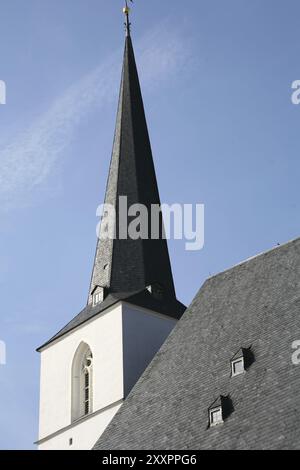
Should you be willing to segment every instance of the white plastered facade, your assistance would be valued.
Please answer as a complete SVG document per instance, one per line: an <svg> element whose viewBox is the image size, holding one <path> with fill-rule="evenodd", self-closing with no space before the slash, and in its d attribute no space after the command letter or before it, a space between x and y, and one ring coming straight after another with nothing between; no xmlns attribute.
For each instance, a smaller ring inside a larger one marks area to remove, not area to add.
<svg viewBox="0 0 300 470"><path fill-rule="evenodd" d="M123 401L176 324L176 320L166 316L124 302L120 302L73 330L41 350L40 411L40 421L38 449L43 450L70 450L91 449L110 422L120 407ZM72 366L75 353L83 342L88 346L93 354L92 401L91 414L72 422Z"/></svg>

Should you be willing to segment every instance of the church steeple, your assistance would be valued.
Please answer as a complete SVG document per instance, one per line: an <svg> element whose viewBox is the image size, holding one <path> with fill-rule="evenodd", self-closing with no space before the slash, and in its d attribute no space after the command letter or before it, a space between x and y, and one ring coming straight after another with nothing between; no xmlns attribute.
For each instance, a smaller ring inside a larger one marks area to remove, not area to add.
<svg viewBox="0 0 300 470"><path fill-rule="evenodd" d="M126 34L122 76L116 125L112 156L105 198L105 203L115 206L116 212L116 238L112 240L99 240L96 253L89 294L88 304L92 303L93 294L97 288L105 288L106 294L127 293L140 291L155 283L159 284L162 288L165 296L175 298L175 293L166 239L162 237L162 219L160 215L160 237L155 240L151 239L151 219L150 215L148 231L150 238L134 240L128 238L122 240L119 232L120 212L120 197L126 196L128 207L137 204L142 204L147 207L150 214L152 205L160 206L160 201L141 91L130 32L129 9L127 3L124 11L126 18Z"/></svg>
<svg viewBox="0 0 300 470"><path fill-rule="evenodd" d="M167 242L162 236L163 228L162 216L159 210L159 227L155 226L156 238L126 237L119 232L136 222L136 214L122 223L122 201L126 198L127 208L139 204L145 209L149 236L154 228L151 213L152 204L160 209L160 201L139 81L130 33L129 11L126 1L126 36L123 68L115 134L110 168L104 203L111 205L116 213L116 236L98 241L87 306L54 336L40 347L41 359L40 424L38 445L40 450L84 450L91 449L119 409L127 396L185 311L185 306L176 299L168 251ZM107 221L104 214L102 228Z"/></svg>

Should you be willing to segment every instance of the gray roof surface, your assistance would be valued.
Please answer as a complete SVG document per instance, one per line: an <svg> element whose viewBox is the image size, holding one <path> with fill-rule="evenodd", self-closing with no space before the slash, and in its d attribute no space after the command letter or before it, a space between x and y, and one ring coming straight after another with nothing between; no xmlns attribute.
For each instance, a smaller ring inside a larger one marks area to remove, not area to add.
<svg viewBox="0 0 300 470"><path fill-rule="evenodd" d="M165 450L178 449L300 449L300 366L292 363L292 343L300 338L300 238L245 262L207 280L155 358L137 383L117 414L97 443L94 449L158 449ZM208 428L208 411L213 402L224 396L232 406L224 423ZM239 349L251 347L253 362L244 374L231 378L230 361Z"/></svg>

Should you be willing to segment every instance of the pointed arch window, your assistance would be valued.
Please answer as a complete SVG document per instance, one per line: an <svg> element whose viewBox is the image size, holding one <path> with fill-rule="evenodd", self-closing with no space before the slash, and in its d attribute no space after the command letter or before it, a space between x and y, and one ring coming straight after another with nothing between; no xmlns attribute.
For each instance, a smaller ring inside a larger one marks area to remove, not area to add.
<svg viewBox="0 0 300 470"><path fill-rule="evenodd" d="M81 343L74 356L72 367L72 409L71 413L72 417L72 422L90 414L93 412L93 356L90 347L85 343Z"/></svg>

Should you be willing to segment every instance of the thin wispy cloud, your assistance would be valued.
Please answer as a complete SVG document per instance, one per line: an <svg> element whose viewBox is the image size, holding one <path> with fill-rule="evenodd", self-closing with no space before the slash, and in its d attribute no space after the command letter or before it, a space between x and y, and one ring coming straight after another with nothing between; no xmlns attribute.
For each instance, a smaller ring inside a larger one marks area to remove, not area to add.
<svg viewBox="0 0 300 470"><path fill-rule="evenodd" d="M31 193L45 187L50 176L62 161L67 149L71 144L72 138L79 125L95 108L100 109L116 98L120 76L120 53L114 53L111 57L102 63L94 70L74 84L55 100L46 113L42 115L11 140L4 148L0 148L0 206L3 211L29 202ZM181 69L188 58L184 37L165 22L147 34L136 44L143 86L153 89L163 82L169 79Z"/></svg>

